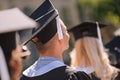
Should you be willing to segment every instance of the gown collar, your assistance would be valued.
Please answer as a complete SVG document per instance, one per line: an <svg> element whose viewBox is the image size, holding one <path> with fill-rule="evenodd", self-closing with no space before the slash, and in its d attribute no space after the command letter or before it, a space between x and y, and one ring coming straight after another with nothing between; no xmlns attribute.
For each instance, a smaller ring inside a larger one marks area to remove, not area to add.
<svg viewBox="0 0 120 80"><path fill-rule="evenodd" d="M24 75L30 77L38 76L46 73L56 68L63 66L65 66L65 65L62 60L58 59L59 58L49 57L40 57L35 63L23 72Z"/></svg>

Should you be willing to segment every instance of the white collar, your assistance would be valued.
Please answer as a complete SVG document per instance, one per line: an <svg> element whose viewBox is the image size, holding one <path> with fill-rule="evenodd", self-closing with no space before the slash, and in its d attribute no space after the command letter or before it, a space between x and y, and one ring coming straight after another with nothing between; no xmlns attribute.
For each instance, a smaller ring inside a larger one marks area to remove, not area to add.
<svg viewBox="0 0 120 80"><path fill-rule="evenodd" d="M83 71L88 74L92 73L93 71L94 73L94 70L92 66L86 67L82 67L78 66L74 68L79 71Z"/></svg>
<svg viewBox="0 0 120 80"><path fill-rule="evenodd" d="M52 62L48 64L43 67L36 70L36 68L35 68L37 65L36 66L37 62L35 63L30 67L23 72L24 75L30 77L38 76L46 73L56 68L63 66L65 66L65 64L63 62L59 61L55 60L57 61L52 61Z"/></svg>

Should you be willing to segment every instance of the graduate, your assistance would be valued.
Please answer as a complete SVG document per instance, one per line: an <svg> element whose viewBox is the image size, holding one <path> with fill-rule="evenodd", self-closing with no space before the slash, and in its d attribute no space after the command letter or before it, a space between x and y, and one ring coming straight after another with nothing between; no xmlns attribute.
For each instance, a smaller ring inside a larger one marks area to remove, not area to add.
<svg viewBox="0 0 120 80"><path fill-rule="evenodd" d="M111 55L112 53L111 60L111 65L115 66L116 68L120 69L120 29L119 29L114 32L114 36L109 42L105 44L106 49L108 49L108 51ZM120 70L118 73L117 79L120 79ZM113 59L113 55L114 57L116 59Z"/></svg>
<svg viewBox="0 0 120 80"><path fill-rule="evenodd" d="M67 48L68 50L69 44L69 35L66 28L65 24L64 24L59 16L58 12L57 11L54 7L50 0L45 0L40 7L39 7L32 13L30 17L32 18L41 25L37 28L33 29L32 34L33 32L33 34L30 39L34 43L35 43L37 49L38 49L40 56L36 62L24 71L23 72L23 76L22 74L21 80L91 80L88 75L83 72L78 72L75 70L71 68L63 63L62 54ZM27 43L25 42L30 41L28 40L24 42Z"/></svg>
<svg viewBox="0 0 120 80"><path fill-rule="evenodd" d="M120 28L118 29L114 32L114 36L110 41L105 44L106 49L107 49L110 54L111 64L120 69L120 57L119 59L120 55L119 56L120 52Z"/></svg>
<svg viewBox="0 0 120 80"><path fill-rule="evenodd" d="M105 46L110 54L111 54L111 64L120 69L120 36L114 36ZM114 59L113 59L114 56L116 58ZM112 57L112 56L113 56L113 57Z"/></svg>
<svg viewBox="0 0 120 80"><path fill-rule="evenodd" d="M31 19L24 14L20 9L16 8L11 8L13 9L9 9L0 11L0 76L1 80L19 80L22 69L22 57L31 55L29 51L23 52L22 46L20 42L18 41L20 41L18 31L20 30L34 28L38 25L37 24L33 19Z"/></svg>
<svg viewBox="0 0 120 80"><path fill-rule="evenodd" d="M119 70L114 67L113 67L110 65L107 53L104 50L104 48L101 37L100 28L102 28L108 25L103 24L100 24L97 22L82 22L82 23L68 30L71 32L72 32L75 39L75 48L72 50L70 55L71 59L71 66L78 70L79 71L83 71L90 75L90 77L94 80L114 80L115 76L116 77L118 71Z"/></svg>

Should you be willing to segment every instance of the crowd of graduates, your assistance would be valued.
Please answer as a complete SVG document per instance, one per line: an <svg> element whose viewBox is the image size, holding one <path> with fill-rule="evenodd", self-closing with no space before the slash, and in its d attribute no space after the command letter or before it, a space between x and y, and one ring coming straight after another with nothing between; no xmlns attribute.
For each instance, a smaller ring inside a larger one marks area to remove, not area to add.
<svg viewBox="0 0 120 80"><path fill-rule="evenodd" d="M78 25L73 26L72 28L68 29L60 17L58 11L54 6L50 0L45 0L30 16L26 16L20 9L16 8L5 10L0 11L0 65L0 80L120 80L120 64L119 60L120 46L120 31L117 31L114 38L109 41L106 45L103 45L102 39L101 36L101 30L99 29L109 26L109 24L104 24L97 22L82 22ZM30 41L34 43L36 48L37 49L39 53L39 57L35 62L35 63L23 71L23 66L22 61L28 57L32 54L26 46ZM75 46L71 52L69 53L70 55L71 60L70 65L65 64L63 60L63 55L62 57L63 52L69 48L69 37L70 39L69 33L72 33L74 37L75 41ZM111 64L112 62L109 57L110 57L108 53L115 54L115 59L116 63L115 64ZM107 51L104 49L108 49Z"/></svg>

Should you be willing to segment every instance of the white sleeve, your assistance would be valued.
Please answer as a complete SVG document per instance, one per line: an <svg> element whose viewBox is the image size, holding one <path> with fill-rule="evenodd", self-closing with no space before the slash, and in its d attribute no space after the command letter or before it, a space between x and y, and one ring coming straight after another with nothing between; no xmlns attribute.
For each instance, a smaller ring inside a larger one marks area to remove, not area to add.
<svg viewBox="0 0 120 80"><path fill-rule="evenodd" d="M0 72L1 80L10 80L9 71L8 73L7 65L5 59L5 57L2 50L1 45L0 48Z"/></svg>

